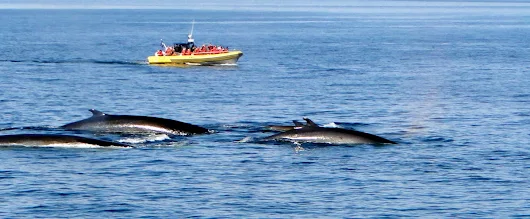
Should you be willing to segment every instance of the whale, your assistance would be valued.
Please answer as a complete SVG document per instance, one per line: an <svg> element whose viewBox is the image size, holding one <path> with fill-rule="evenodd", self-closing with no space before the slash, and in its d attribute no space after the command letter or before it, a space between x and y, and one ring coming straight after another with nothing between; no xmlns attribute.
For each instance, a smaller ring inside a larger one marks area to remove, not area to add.
<svg viewBox="0 0 530 219"><path fill-rule="evenodd" d="M128 148L132 146L116 142L107 141L72 135L46 134L16 134L12 135L0 135L0 146L22 146L45 147L121 147Z"/></svg>
<svg viewBox="0 0 530 219"><path fill-rule="evenodd" d="M396 142L371 134L354 130L339 128L331 128L319 126L311 120L307 118L303 118L308 122L299 128L295 123L295 128L260 139L263 141L285 141L301 143L315 143L338 144L397 144Z"/></svg>
<svg viewBox="0 0 530 219"><path fill-rule="evenodd" d="M179 135L188 135L209 133L208 129L195 125L179 121L163 118L146 116L126 115L110 115L94 109L89 110L93 115L89 118L74 122L62 126L59 128L70 130L115 133L137 134L146 133L159 133Z"/></svg>

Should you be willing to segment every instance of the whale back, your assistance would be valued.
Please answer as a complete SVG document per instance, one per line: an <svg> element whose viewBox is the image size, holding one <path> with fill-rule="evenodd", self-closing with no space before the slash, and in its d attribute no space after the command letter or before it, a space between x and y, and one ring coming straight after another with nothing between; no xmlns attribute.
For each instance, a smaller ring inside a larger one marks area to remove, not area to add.
<svg viewBox="0 0 530 219"><path fill-rule="evenodd" d="M61 128L72 130L82 130L98 132L134 133L162 133L182 135L196 134L209 133L208 129L195 125L175 120L156 117L129 115L110 115L97 110L91 109L93 115L89 118L61 126Z"/></svg>
<svg viewBox="0 0 530 219"><path fill-rule="evenodd" d="M354 130L345 129L339 128L329 128L314 126L305 126L299 129L294 129L281 133L276 134L262 139L264 141L276 140L277 141L290 141L297 142L339 144L396 144L396 143L387 139L371 134Z"/></svg>
<svg viewBox="0 0 530 219"><path fill-rule="evenodd" d="M0 145L9 146L13 145L26 146L37 146L78 145L87 145L107 147L111 146L120 147L131 147L131 146L121 143L102 140L84 137L71 135L45 134L19 134L15 135L6 135L0 136Z"/></svg>

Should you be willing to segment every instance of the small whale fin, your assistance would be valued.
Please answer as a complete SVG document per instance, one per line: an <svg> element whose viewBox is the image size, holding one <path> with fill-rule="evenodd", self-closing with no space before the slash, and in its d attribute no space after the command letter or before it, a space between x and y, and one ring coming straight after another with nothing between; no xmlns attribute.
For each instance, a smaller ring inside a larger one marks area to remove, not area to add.
<svg viewBox="0 0 530 219"><path fill-rule="evenodd" d="M100 111L93 109L88 110L93 113L93 116L101 116L108 115Z"/></svg>
<svg viewBox="0 0 530 219"><path fill-rule="evenodd" d="M319 127L318 125L308 118L306 117L302 118L307 122L306 126L313 127Z"/></svg>
<svg viewBox="0 0 530 219"><path fill-rule="evenodd" d="M295 127L303 127L304 125L304 124L296 120L291 121L294 123Z"/></svg>

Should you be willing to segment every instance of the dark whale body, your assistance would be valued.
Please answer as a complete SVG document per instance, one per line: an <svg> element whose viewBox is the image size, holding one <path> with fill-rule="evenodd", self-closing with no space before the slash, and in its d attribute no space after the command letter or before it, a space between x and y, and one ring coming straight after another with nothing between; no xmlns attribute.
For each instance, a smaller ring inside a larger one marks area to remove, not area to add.
<svg viewBox="0 0 530 219"><path fill-rule="evenodd" d="M332 128L320 127L308 118L304 118L307 122L307 124L301 127L296 126L290 130L261 139L264 141L269 141L273 140L278 141L288 141L304 143L317 143L340 144L396 144L396 142L371 134L354 130L338 128Z"/></svg>
<svg viewBox="0 0 530 219"><path fill-rule="evenodd" d="M0 136L0 146L43 146L47 147L56 146L88 146L92 147L96 146L107 147L132 147L125 144L114 142L101 140L78 136L70 135L46 134L18 134L16 135L6 135Z"/></svg>
<svg viewBox="0 0 530 219"><path fill-rule="evenodd" d="M195 125L174 120L162 118L145 116L125 115L111 115L92 109L90 110L94 115L89 118L61 126L61 128L69 130L80 130L98 132L130 133L132 134L137 133L160 133L180 135L187 135L209 133L208 129Z"/></svg>

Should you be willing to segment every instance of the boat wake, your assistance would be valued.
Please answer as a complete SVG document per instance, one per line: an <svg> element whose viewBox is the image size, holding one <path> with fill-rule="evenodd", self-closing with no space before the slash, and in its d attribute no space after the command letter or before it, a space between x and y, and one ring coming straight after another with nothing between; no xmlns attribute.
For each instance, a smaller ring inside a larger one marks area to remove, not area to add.
<svg viewBox="0 0 530 219"><path fill-rule="evenodd" d="M238 64L236 63L227 63L223 64L217 64L220 66L238 66Z"/></svg>
<svg viewBox="0 0 530 219"><path fill-rule="evenodd" d="M224 63L220 64L210 63L185 63L185 65L190 66L214 66L231 67L235 67L239 65L236 63Z"/></svg>
<svg viewBox="0 0 530 219"><path fill-rule="evenodd" d="M0 62L22 63L26 63L47 64L99 64L114 65L112 64L121 65L144 65L148 64L144 61L129 61L107 60L79 60L75 59L77 60L0 60Z"/></svg>

